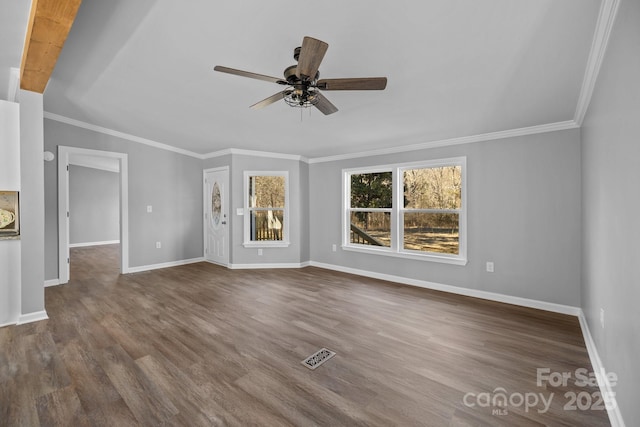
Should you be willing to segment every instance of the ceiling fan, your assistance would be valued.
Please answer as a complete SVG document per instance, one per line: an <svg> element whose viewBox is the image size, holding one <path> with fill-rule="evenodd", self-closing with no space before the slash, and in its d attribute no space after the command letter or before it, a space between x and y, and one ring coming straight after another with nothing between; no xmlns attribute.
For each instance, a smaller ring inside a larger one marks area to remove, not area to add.
<svg viewBox="0 0 640 427"><path fill-rule="evenodd" d="M294 49L294 59L299 63L288 67L284 70L284 79L221 66L214 66L215 71L271 82L286 86L284 90L250 106L254 109L262 108L283 99L289 106L305 108L313 106L320 110L323 114L327 115L337 112L338 108L329 101L320 91L343 90L384 90L387 83L387 77L344 78L330 79L319 79L319 66L328 48L328 44L320 40L308 36L303 38L302 46Z"/></svg>

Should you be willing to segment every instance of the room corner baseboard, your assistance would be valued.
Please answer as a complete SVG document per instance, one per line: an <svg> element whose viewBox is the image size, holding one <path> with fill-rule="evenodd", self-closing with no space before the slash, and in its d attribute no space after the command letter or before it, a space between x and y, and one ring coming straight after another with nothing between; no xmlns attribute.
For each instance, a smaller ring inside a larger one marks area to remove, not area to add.
<svg viewBox="0 0 640 427"><path fill-rule="evenodd" d="M607 407L607 411L609 418L612 427L625 427L624 421L615 397L612 386L607 375L598 375L596 376L602 397L607 396L610 403ZM594 372L601 373L607 373L601 360L587 322L584 312L581 309L578 316L586 347Z"/></svg>
<svg viewBox="0 0 640 427"><path fill-rule="evenodd" d="M16 323L16 325L20 325L48 319L48 316L45 310L42 311L34 312L20 315Z"/></svg>
<svg viewBox="0 0 640 427"><path fill-rule="evenodd" d="M55 286L60 285L60 282L58 278L54 279L47 280L44 282L44 286L47 287Z"/></svg>
<svg viewBox="0 0 640 427"><path fill-rule="evenodd" d="M524 298L512 296L491 292L465 288L449 285L392 275L351 268L332 264L328 264L311 261L311 266L367 277L399 283L423 288L494 301L569 315L578 316L581 311L579 307L571 306Z"/></svg>
<svg viewBox="0 0 640 427"><path fill-rule="evenodd" d="M201 262L205 261L203 257L198 257L200 258L195 258L177 261L168 262L142 266L130 267L128 269L125 273L134 273L147 271L152 270L172 267Z"/></svg>
<svg viewBox="0 0 640 427"><path fill-rule="evenodd" d="M69 244L69 248L85 247L92 246L108 245L113 244L119 244L121 240L114 240L110 241L105 241L91 242L77 243Z"/></svg>
<svg viewBox="0 0 640 427"><path fill-rule="evenodd" d="M294 269L303 268L311 265L311 262L308 261L300 263L267 263L245 264L229 264L227 268L234 269Z"/></svg>

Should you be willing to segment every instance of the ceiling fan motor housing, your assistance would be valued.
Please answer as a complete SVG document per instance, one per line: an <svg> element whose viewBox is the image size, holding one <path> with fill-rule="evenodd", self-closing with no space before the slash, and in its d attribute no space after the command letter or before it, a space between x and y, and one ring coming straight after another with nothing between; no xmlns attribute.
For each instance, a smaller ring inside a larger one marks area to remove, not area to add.
<svg viewBox="0 0 640 427"><path fill-rule="evenodd" d="M291 65L284 70L284 76L286 80L289 84L293 84L301 82L296 73L297 69L297 65ZM310 82L313 81L318 81L320 74L318 70L315 75L314 79L310 80Z"/></svg>

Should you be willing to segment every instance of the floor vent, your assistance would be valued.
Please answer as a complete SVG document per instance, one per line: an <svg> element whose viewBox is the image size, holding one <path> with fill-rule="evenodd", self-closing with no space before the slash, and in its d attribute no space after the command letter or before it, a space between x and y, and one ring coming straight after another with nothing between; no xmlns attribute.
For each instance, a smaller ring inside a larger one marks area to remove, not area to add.
<svg viewBox="0 0 640 427"><path fill-rule="evenodd" d="M313 370L315 369L334 356L336 353L332 351L325 348L322 348L301 362L305 366Z"/></svg>

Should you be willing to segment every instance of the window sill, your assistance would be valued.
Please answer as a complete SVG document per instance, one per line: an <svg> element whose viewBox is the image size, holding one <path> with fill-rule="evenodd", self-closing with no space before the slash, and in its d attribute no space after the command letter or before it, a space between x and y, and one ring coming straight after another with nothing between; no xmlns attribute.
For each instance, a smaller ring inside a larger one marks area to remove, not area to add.
<svg viewBox="0 0 640 427"><path fill-rule="evenodd" d="M260 242L244 242L243 245L246 248L271 248L286 247L290 246L290 242L282 241L262 241Z"/></svg>
<svg viewBox="0 0 640 427"><path fill-rule="evenodd" d="M395 252L390 249L381 249L367 248L351 245L342 245L343 250L363 253L370 254L387 256L399 258L442 263L454 265L466 265L469 261L465 258L452 257L427 254L417 254L405 252Z"/></svg>

